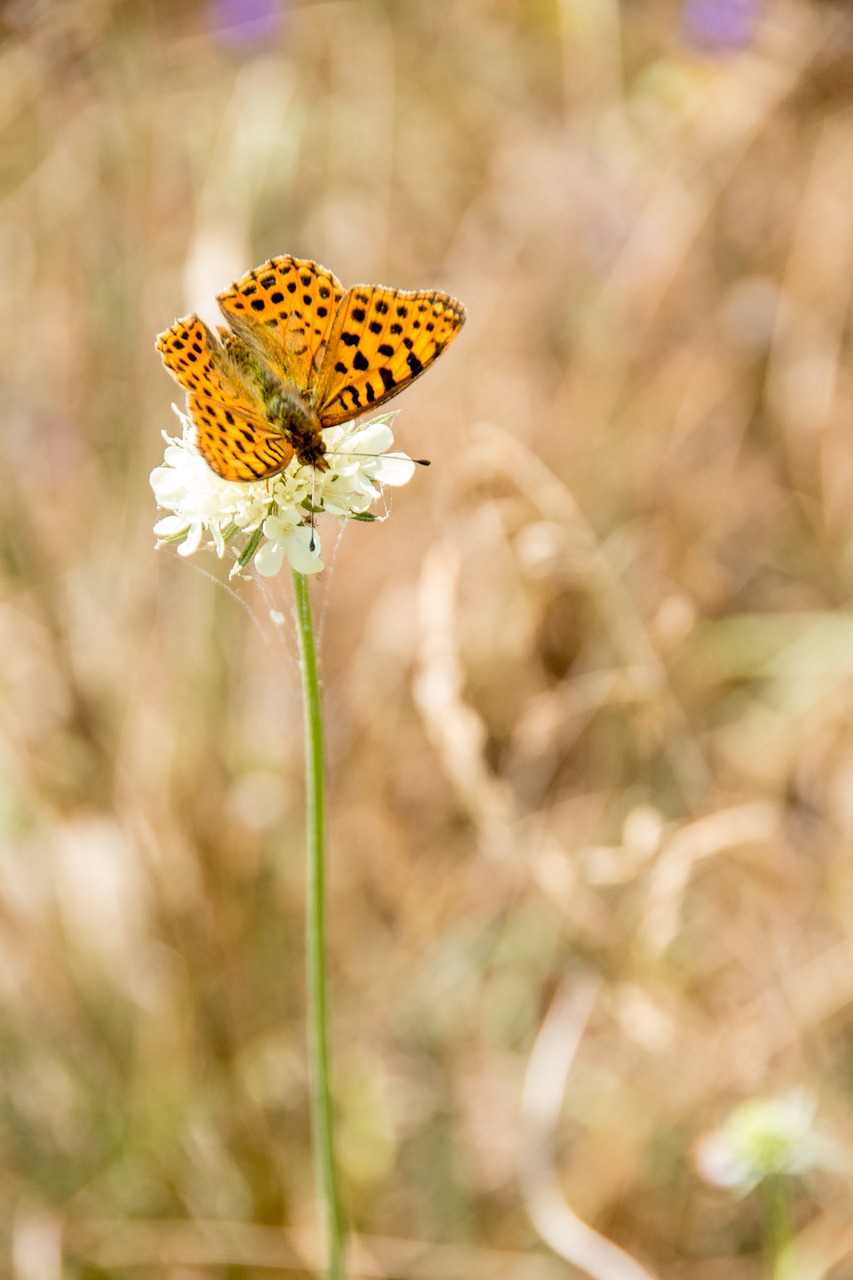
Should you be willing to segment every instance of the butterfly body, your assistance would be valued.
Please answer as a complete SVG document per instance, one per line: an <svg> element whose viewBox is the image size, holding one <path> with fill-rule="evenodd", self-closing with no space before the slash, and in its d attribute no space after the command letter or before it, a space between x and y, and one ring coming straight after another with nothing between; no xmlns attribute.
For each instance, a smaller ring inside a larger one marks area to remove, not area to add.
<svg viewBox="0 0 853 1280"><path fill-rule="evenodd" d="M321 424L318 416L307 399L303 397L292 383L282 383L265 396L269 422L282 433L300 461L323 471L328 470L328 463L325 458L326 448L321 432Z"/></svg>
<svg viewBox="0 0 853 1280"><path fill-rule="evenodd" d="M280 379L239 337L222 327L218 333L230 369L232 382L242 384L244 397L251 397L255 391L259 394L264 407L264 415L269 425L283 436L301 462L314 466L319 470L328 470L328 463L324 460L325 446L322 438L320 421L308 397L289 379Z"/></svg>
<svg viewBox="0 0 853 1280"><path fill-rule="evenodd" d="M251 481L271 476L284 469L295 454L301 463L325 471L328 467L322 429L347 422L393 397L433 363L457 334L465 319L464 306L440 291L407 292L362 284L345 292L333 273L311 261L282 256L258 267L217 298L229 328L221 327L217 338L196 314L178 321L156 339L165 366L188 393L188 411L194 425L198 450L215 472L228 481Z"/></svg>

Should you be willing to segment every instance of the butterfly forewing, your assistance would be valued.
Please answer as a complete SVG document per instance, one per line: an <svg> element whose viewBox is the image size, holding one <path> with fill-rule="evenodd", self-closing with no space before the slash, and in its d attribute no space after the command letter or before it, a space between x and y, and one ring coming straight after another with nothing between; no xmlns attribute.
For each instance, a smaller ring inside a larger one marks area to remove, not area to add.
<svg viewBox="0 0 853 1280"><path fill-rule="evenodd" d="M232 481L254 481L280 472L293 455L293 449L284 436L264 419L262 405L250 384L240 378L238 369L227 356L203 321L193 315L176 322L171 328L158 336L156 344L166 366L188 393L187 408L195 430L195 445L213 471L224 479Z"/></svg>
<svg viewBox="0 0 853 1280"><path fill-rule="evenodd" d="M323 427L334 426L347 421L393 397L430 366L456 336L465 320L464 306L441 291L402 292L380 286L357 285L346 293L337 311L314 392L314 405Z"/></svg>
<svg viewBox="0 0 853 1280"><path fill-rule="evenodd" d="M300 391L307 391L314 383L323 360L338 305L344 295L343 287L332 272L312 261L283 256L271 260L250 272L217 298L219 305L235 333L281 378L293 382Z"/></svg>

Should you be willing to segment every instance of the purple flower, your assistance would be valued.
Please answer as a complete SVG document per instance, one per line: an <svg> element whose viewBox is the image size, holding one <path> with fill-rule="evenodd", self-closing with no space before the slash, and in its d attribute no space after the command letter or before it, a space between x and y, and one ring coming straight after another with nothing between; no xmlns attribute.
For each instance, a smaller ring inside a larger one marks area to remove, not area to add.
<svg viewBox="0 0 853 1280"><path fill-rule="evenodd" d="M273 35L279 26L286 6L285 0L209 0L208 11L210 25L215 35L224 43L236 45L254 43Z"/></svg>
<svg viewBox="0 0 853 1280"><path fill-rule="evenodd" d="M686 0L684 11L685 30L688 42L704 48L735 49L746 47L752 42L760 14L761 0Z"/></svg>

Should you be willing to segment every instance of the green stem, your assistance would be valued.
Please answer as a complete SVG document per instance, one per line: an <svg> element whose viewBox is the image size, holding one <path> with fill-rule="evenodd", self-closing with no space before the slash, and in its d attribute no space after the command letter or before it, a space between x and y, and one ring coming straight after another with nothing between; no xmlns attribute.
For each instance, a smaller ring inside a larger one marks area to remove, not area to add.
<svg viewBox="0 0 853 1280"><path fill-rule="evenodd" d="M308 862L306 939L308 1040L311 1086L313 1148L318 1191L326 1217L329 1280L343 1280L343 1229L335 1160L330 1068L326 958L325 888L324 765L322 710L317 660L307 578L294 570L293 577L301 667L305 728Z"/></svg>
<svg viewBox="0 0 853 1280"><path fill-rule="evenodd" d="M781 1280L782 1276L787 1273L791 1263L790 1248L793 1238L793 1233L787 1189L782 1175L774 1175L765 1179L762 1186L765 1203L765 1209L767 1228L767 1250L771 1276L776 1280Z"/></svg>

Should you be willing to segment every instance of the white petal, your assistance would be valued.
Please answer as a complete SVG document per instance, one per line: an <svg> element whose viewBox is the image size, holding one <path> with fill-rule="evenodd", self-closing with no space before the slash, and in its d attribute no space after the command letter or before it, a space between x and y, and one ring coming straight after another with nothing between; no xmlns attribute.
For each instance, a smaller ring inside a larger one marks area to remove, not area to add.
<svg viewBox="0 0 853 1280"><path fill-rule="evenodd" d="M271 515L266 517L263 523L263 534L271 542L281 541L290 531L293 526L291 523L285 523L278 515Z"/></svg>
<svg viewBox="0 0 853 1280"><path fill-rule="evenodd" d="M355 514L357 510L362 511L366 509L366 505L362 504L357 508L351 500L344 500L336 501L328 497L324 504L324 510L327 514L344 518L348 518Z"/></svg>
<svg viewBox="0 0 853 1280"><path fill-rule="evenodd" d="M373 471L374 478L382 484L397 487L407 484L415 473L416 465L411 458L403 454L397 454L389 456L384 456L378 460Z"/></svg>
<svg viewBox="0 0 853 1280"><path fill-rule="evenodd" d="M163 538L170 537L182 532L188 528L189 523L186 519L176 515L170 515L160 519L153 527L153 531L158 538Z"/></svg>
<svg viewBox="0 0 853 1280"><path fill-rule="evenodd" d="M181 422L185 430L191 429L191 421L187 415L179 406L172 402L171 407L174 412Z"/></svg>
<svg viewBox="0 0 853 1280"><path fill-rule="evenodd" d="M194 553L198 548L200 544L203 528L200 522L191 525L186 539L178 548L178 554L185 557Z"/></svg>
<svg viewBox="0 0 853 1280"><path fill-rule="evenodd" d="M304 574L320 572L324 567L323 561L320 557L320 548L319 535L314 530L314 550L310 550L311 530L301 526L287 535L285 539L285 546L290 563L297 572Z"/></svg>
<svg viewBox="0 0 853 1280"><path fill-rule="evenodd" d="M279 572L284 556L284 543L280 541L272 542L268 541L258 549L254 557L254 564L258 572L263 576L274 576Z"/></svg>
<svg viewBox="0 0 853 1280"><path fill-rule="evenodd" d="M723 1132L717 1130L701 1135L694 1148L694 1159L697 1170L702 1178L710 1184L727 1189L749 1190L755 1181L746 1165L735 1155L729 1142Z"/></svg>
<svg viewBox="0 0 853 1280"><path fill-rule="evenodd" d="M392 432L388 426L380 422L373 421L355 435L350 442L350 446L356 453L368 453L377 454L384 453L392 446L394 438Z"/></svg>
<svg viewBox="0 0 853 1280"><path fill-rule="evenodd" d="M174 468L164 466L155 469L151 474L150 479L151 486L159 505L167 507L173 507L179 503L186 491L186 478Z"/></svg>
<svg viewBox="0 0 853 1280"><path fill-rule="evenodd" d="M168 444L164 453L164 462L167 467L175 468L184 466L191 456L188 452L186 448L182 443L173 441Z"/></svg>

